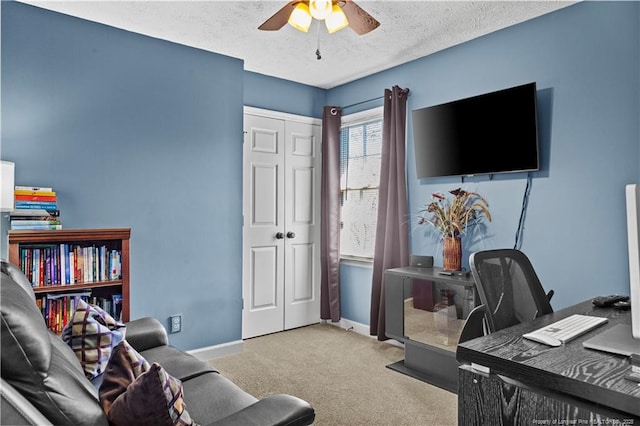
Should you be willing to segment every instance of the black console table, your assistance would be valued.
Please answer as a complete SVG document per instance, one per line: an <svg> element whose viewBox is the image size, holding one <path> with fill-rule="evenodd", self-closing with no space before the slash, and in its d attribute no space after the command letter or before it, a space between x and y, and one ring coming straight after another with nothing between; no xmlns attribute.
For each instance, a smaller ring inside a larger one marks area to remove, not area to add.
<svg viewBox="0 0 640 426"><path fill-rule="evenodd" d="M442 275L443 268L402 267L386 270L384 276L386 336L405 343L405 359L387 366L393 370L403 373L453 392L457 392L457 364L455 352L462 327L469 313L477 304L477 293L473 278L468 274ZM413 298L416 293L425 294L425 286L430 300L427 306L419 306Z"/></svg>
<svg viewBox="0 0 640 426"><path fill-rule="evenodd" d="M459 371L458 420L459 425L497 424L602 425L621 425L640 424L640 384L624 377L634 368L627 357L584 348L582 342L619 324L630 324L630 311L621 311L610 308L596 308L590 300L541 317L527 323L517 325L459 344L458 359L461 363ZM521 338L523 334L566 317L574 313L608 317L609 322L559 347L551 347Z"/></svg>

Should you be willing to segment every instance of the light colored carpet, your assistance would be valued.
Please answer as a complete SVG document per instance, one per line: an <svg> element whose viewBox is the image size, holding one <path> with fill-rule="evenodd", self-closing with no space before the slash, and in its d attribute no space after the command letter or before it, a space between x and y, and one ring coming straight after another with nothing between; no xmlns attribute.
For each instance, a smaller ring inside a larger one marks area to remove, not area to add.
<svg viewBox="0 0 640 426"><path fill-rule="evenodd" d="M243 352L214 359L209 362L224 375L258 399L274 393L288 393L299 397L311 403L316 411L315 425L457 425L457 395L386 368L390 364L404 358L403 348L327 324L317 324L301 328L246 340Z"/></svg>

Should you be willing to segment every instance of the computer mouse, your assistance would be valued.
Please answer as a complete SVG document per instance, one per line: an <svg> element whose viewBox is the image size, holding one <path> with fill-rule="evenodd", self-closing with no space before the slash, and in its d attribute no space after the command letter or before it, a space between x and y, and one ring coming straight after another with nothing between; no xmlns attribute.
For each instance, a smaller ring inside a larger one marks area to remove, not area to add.
<svg viewBox="0 0 640 426"><path fill-rule="evenodd" d="M623 310L627 310L631 308L631 302L627 300L628 301L619 301L614 303L613 306L616 309Z"/></svg>

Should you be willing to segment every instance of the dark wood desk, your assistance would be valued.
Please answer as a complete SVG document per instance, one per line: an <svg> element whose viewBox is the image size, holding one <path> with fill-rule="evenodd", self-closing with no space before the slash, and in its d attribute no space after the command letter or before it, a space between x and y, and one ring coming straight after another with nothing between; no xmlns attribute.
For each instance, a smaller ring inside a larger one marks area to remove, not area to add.
<svg viewBox="0 0 640 426"><path fill-rule="evenodd" d="M581 342L619 323L630 323L630 311L621 311L610 308L595 308L589 300L579 304L545 316L525 324L521 324L460 344L457 351L457 359L461 364L458 373L458 421L460 425L479 424L640 424L640 384L623 378L632 368L628 358L584 348ZM608 323L560 347L555 348L524 339L521 335L575 313L609 317ZM471 367L470 362L487 368L491 371L487 373Z"/></svg>

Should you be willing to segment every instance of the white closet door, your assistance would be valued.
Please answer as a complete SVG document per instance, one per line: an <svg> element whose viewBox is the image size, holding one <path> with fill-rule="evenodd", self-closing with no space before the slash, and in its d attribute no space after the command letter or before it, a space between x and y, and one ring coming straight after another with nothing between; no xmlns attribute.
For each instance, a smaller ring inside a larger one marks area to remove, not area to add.
<svg viewBox="0 0 640 426"><path fill-rule="evenodd" d="M282 330L284 326L284 227L284 121L249 115L245 115L244 171L243 266L243 339Z"/></svg>
<svg viewBox="0 0 640 426"><path fill-rule="evenodd" d="M249 114L245 114L244 171L243 284L243 339L319 322L320 274L320 226L319 221L321 172L320 161L320 125Z"/></svg>
<svg viewBox="0 0 640 426"><path fill-rule="evenodd" d="M287 121L286 126L285 166L285 216L286 232L285 255L285 330L318 322L320 318L320 218L321 152L320 145L321 141L320 126Z"/></svg>

